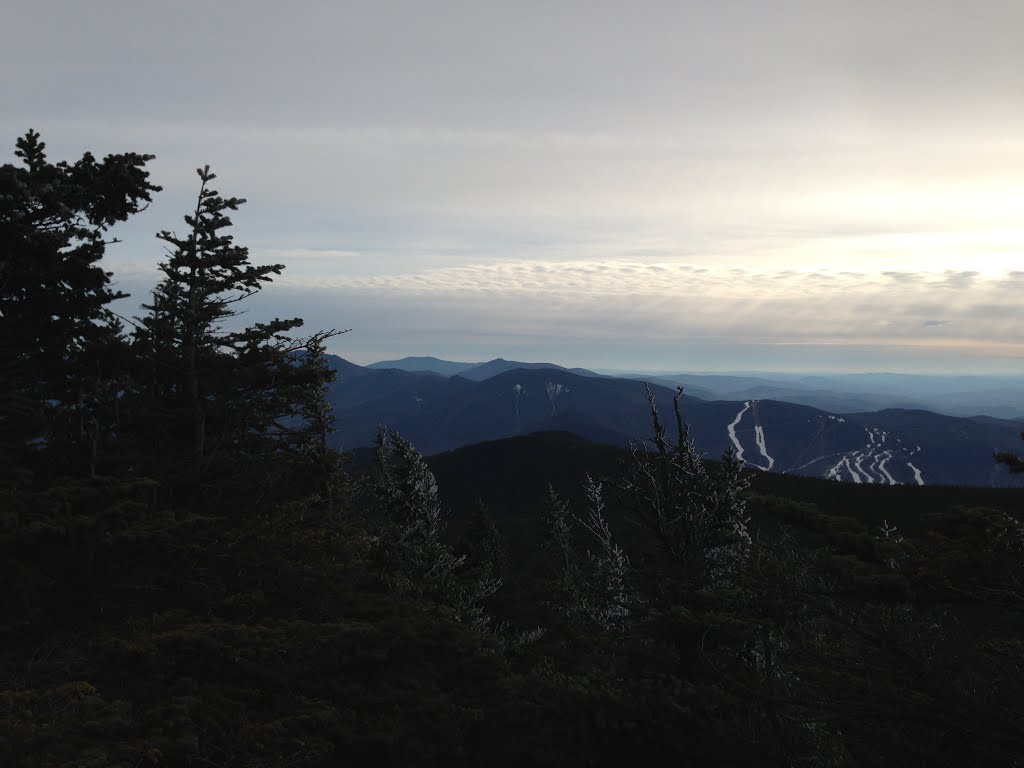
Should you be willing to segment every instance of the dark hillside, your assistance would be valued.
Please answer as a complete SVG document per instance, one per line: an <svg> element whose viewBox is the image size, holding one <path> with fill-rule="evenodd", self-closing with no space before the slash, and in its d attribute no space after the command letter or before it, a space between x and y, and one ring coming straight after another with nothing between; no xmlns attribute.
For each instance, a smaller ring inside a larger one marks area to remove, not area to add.
<svg viewBox="0 0 1024 768"><path fill-rule="evenodd" d="M451 537L457 540L480 501L486 505L503 537L512 564L502 602L509 614L539 618L531 608L544 598L535 588L543 568L543 503L549 484L578 510L584 508L583 481L588 474L599 480L615 479L631 461L631 451L587 441L577 435L564 432L543 432L468 446L429 458L429 463L438 480L442 499L452 516ZM896 526L903 536L921 536L934 529L940 520L959 509L986 508L1024 521L1024 490L1014 489L938 486L856 484L751 470L751 500L748 509L755 529L775 536L782 526L805 520L805 509L813 510L812 519L853 521L854 528L866 535L884 523ZM607 514L618 540L636 563L658 547L656 543L627 510L621 497L609 493Z"/></svg>
<svg viewBox="0 0 1024 768"><path fill-rule="evenodd" d="M599 479L615 475L630 459L630 451L594 443L564 431L534 434L473 445L431 457L429 461L441 487L443 499L456 518L468 514L478 499L485 501L501 525L529 528L531 515L538 508L549 482L566 496L576 496L587 472ZM859 519L869 528L886 520L915 535L926 529L935 515L959 507L984 507L1003 511L1024 521L1024 490L980 487L856 484L752 470L751 493L755 496L772 496L815 505L825 514ZM751 511L756 518L761 512L756 500Z"/></svg>

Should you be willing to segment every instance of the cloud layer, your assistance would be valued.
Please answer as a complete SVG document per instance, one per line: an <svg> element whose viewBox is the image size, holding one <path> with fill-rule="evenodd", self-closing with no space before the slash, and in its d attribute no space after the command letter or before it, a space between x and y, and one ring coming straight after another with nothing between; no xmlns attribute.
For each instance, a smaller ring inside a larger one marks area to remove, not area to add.
<svg viewBox="0 0 1024 768"><path fill-rule="evenodd" d="M976 366L979 358L999 358L1009 365L1024 365L1024 338L1020 315L1024 270L985 278L976 272L888 273L770 271L621 260L561 263L520 261L468 265L387 276L345 277L312 280L283 277L275 291L282 297L299 295L307 308L333 303L335 323L356 326L357 333L344 341L346 346L366 335L405 340L411 353L424 337L444 338L454 345L490 341L496 351L531 340L561 339L581 357L603 358L631 347L661 347L660 356L694 345L805 347L805 369L817 369L816 348L916 348L906 361L912 362L915 354Z"/></svg>
<svg viewBox="0 0 1024 768"><path fill-rule="evenodd" d="M791 349L789 365L841 365L924 365L944 367L1019 364L1020 267L1024 264L1024 51L1024 5L1017 0L826 3L796 0L505 2L474 0L269 3L231 0L166 4L39 0L11 4L0 32L0 67L14 75L0 81L0 126L10 144L30 126L42 131L54 159L132 150L156 153L154 180L166 188L148 211L118 232L125 244L111 250L110 267L128 283L144 287L161 255L151 233L179 223L197 188L193 168L210 162L222 191L251 201L235 216L237 236L260 261L287 264L286 278L258 307L350 325L372 316L360 354L368 357L493 347L493 355L548 346L589 358L644 354L652 365L683 339L733 349L731 368L744 367L752 344ZM848 353L821 361L826 347Z"/></svg>

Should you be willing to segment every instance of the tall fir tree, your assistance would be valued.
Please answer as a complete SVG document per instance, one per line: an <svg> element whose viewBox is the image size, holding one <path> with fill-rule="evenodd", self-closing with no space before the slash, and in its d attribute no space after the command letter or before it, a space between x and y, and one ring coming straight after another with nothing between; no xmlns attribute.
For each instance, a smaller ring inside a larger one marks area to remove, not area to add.
<svg viewBox="0 0 1024 768"><path fill-rule="evenodd" d="M108 246L107 233L113 226L145 208L159 187L150 183L146 165L154 156L132 153L109 155L99 161L89 152L73 163L49 161L40 134L30 129L15 145L20 165L0 165L0 428L4 467L19 465L29 459L26 450L46 445L51 456L60 449L63 468L96 468L98 446L105 426L109 428L123 374L125 349L119 323L109 307L111 302L126 295L111 288L111 274L98 265Z"/></svg>
<svg viewBox="0 0 1024 768"><path fill-rule="evenodd" d="M381 427L376 438L374 469L368 488L372 506L383 523L381 542L383 559L395 575L396 585L400 590L429 596L444 604L455 605L458 601L459 587L457 573L466 557L457 555L442 536L448 522L439 498L436 479L421 455L408 440Z"/></svg>
<svg viewBox="0 0 1024 768"><path fill-rule="evenodd" d="M295 404L289 400L297 376L296 354L304 344L290 337L289 332L302 325L302 319L277 319L232 331L227 325L240 314L237 305L257 292L284 268L279 264L257 266L250 263L248 249L236 244L227 230L232 224L228 212L237 210L246 200L222 196L209 185L216 177L207 166L197 171L201 184L194 212L184 217L188 232L182 236L163 230L157 237L169 245L168 257L160 266L163 276L135 333L136 346L145 364L146 395L164 429L163 440L191 452L197 467L220 449L250 451L281 433L278 424L293 414Z"/></svg>
<svg viewBox="0 0 1024 768"><path fill-rule="evenodd" d="M1005 465L1012 474L1024 473L1024 458L1012 451L997 451L995 454L995 461L999 464ZM1024 439L1024 432L1021 432L1021 438Z"/></svg>
<svg viewBox="0 0 1024 768"><path fill-rule="evenodd" d="M624 477L616 481L617 489L638 523L649 529L661 544L667 559L666 567L675 572L686 589L703 589L711 586L726 587L750 551L751 542L746 511L746 493L750 480L732 450L727 450L718 469L710 469L696 448L682 417L680 406L683 390L680 386L673 402L676 425L676 440L670 438L659 416L654 397L649 388L647 394L654 435L654 452L644 445L633 448L633 461Z"/></svg>
<svg viewBox="0 0 1024 768"><path fill-rule="evenodd" d="M329 512L335 512L343 489L347 484L347 478L343 470L345 456L331 445L331 437L335 430L333 407L328 398L331 385L338 375L328 362L325 344L327 340L348 331L320 331L300 341L301 349L297 350L293 384L279 390L282 406L291 409L290 418L278 422L281 438L280 445L290 452L293 458L306 467L303 480L309 487L314 497L325 504Z"/></svg>

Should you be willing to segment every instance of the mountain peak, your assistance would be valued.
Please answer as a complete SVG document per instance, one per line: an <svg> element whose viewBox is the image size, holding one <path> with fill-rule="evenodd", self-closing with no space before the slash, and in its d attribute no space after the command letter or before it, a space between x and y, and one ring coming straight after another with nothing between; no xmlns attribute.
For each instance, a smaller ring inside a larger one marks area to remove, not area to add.
<svg viewBox="0 0 1024 768"><path fill-rule="evenodd" d="M445 376L452 376L479 365L479 363L474 363L445 360L430 356L413 356L394 360L387 360L369 364L368 369L394 369L417 373L429 372Z"/></svg>

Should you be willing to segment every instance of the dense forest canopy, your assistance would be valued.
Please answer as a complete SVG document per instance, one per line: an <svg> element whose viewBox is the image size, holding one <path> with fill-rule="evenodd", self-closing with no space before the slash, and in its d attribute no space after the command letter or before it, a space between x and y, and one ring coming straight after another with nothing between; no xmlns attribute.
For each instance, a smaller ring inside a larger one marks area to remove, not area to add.
<svg viewBox="0 0 1024 768"><path fill-rule="evenodd" d="M17 140L14 162L0 166L0 580L0 764L18 766L602 765L669 758L695 765L1014 765L1023 753L1024 525L1002 507L934 503L905 511L913 530L796 498L750 474L732 454L709 462L687 433L684 402L648 403L653 435L630 451L600 449L556 435L538 435L447 457L469 495L496 472L509 484L489 507L480 501L450 515L431 466L403 436L382 428L370 467L352 469L327 439L334 428L326 393L334 375L323 355L334 330L306 332L298 318L228 327L246 300L283 271L283 265L254 265L231 233L231 215L245 200L219 195L209 167L200 168L197 199L180 232L162 231L161 278L139 318L120 318L109 307L119 296L101 262L112 232L161 190L149 180L150 155L130 153L52 163L37 132Z"/></svg>

